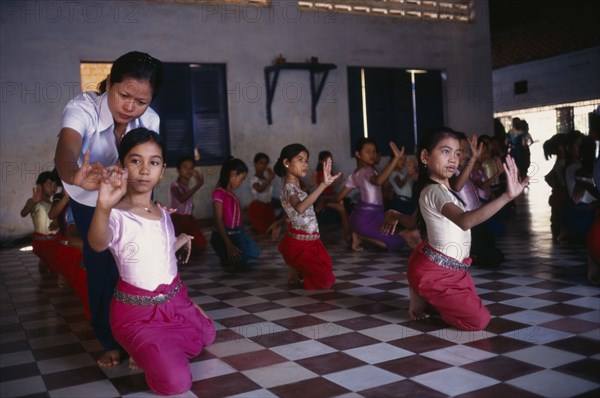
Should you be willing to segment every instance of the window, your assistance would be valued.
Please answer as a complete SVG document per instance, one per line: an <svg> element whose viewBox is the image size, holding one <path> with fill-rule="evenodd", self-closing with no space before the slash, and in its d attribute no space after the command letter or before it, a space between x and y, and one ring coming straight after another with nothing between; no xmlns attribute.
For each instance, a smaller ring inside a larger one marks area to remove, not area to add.
<svg viewBox="0 0 600 398"><path fill-rule="evenodd" d="M388 68L372 68L348 67L348 88L350 123L351 152L353 156L353 146L357 139L365 136L373 139L384 157L390 155L389 141L394 141L397 145L405 147L406 153L413 154L421 136L427 133L430 128L444 126L444 118L442 82L442 72L437 70L419 70Z"/></svg>
<svg viewBox="0 0 600 398"><path fill-rule="evenodd" d="M228 122L225 64L205 64L165 63L165 73L163 86L159 95L153 102L152 106L157 112L161 118L160 132L165 141L167 152L165 157L168 165L174 165L178 159L184 156L191 156L195 158L197 164L202 166L221 164L230 154L229 129Z"/></svg>
<svg viewBox="0 0 600 398"><path fill-rule="evenodd" d="M556 129L557 133L568 133L574 129L574 108L571 106L556 108Z"/></svg>
<svg viewBox="0 0 600 398"><path fill-rule="evenodd" d="M179 158L186 156L193 156L197 165L205 166L220 164L230 155L229 129L228 122L225 64L164 63L165 70L164 82L159 96L151 103L151 107L158 113L161 119L160 132L167 150L165 161L170 166L174 166ZM81 72L81 91L95 91L99 82L103 80L110 73L111 63L82 62L80 66Z"/></svg>
<svg viewBox="0 0 600 398"><path fill-rule="evenodd" d="M526 94L528 91L528 81L526 80L521 80L523 81L518 81L514 83L514 94L517 95L522 94Z"/></svg>
<svg viewBox="0 0 600 398"><path fill-rule="evenodd" d="M318 10L326 12L336 12L357 13L365 15L378 15L383 16L438 21L446 21L467 23L473 21L475 13L475 0L469 0L380 0L298 0L299 8Z"/></svg>

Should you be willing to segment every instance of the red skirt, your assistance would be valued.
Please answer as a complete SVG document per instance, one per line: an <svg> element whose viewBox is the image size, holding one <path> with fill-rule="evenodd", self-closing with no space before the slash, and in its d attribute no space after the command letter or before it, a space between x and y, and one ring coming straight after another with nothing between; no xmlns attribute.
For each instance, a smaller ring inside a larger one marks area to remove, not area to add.
<svg viewBox="0 0 600 398"><path fill-rule="evenodd" d="M266 233L267 229L276 221L275 211L273 205L270 203L265 203L257 200L253 200L249 205L247 211L247 218L252 227L259 233L262 234Z"/></svg>
<svg viewBox="0 0 600 398"><path fill-rule="evenodd" d="M58 265L59 264L56 259L56 253L58 248L58 244L56 238L56 234L46 235L34 232L32 242L33 251L36 256L40 258L49 271L54 272L59 272Z"/></svg>
<svg viewBox="0 0 600 398"><path fill-rule="evenodd" d="M587 244L589 252L591 257L595 262L600 264L600 216L597 216L588 234L588 239Z"/></svg>
<svg viewBox="0 0 600 398"><path fill-rule="evenodd" d="M458 270L444 267L431 259L432 258L422 251L426 247L440 258L456 260L446 256L429 246L427 241L423 241L413 252L409 258L407 275L409 283L415 292L431 305L438 309L444 321L460 330L482 330L487 326L490 320L490 314L477 293L472 278L466 270ZM472 259L466 258L461 262L469 266Z"/></svg>
<svg viewBox="0 0 600 398"><path fill-rule="evenodd" d="M192 241L192 248L195 252L200 251L206 247L208 243L204 236L202 231L198 225L197 220L191 215L179 215L175 213L170 215L173 223L176 236L183 233L193 236L194 238Z"/></svg>
<svg viewBox="0 0 600 398"><path fill-rule="evenodd" d="M59 271L65 278L70 286L78 296L84 308L84 313L86 318L90 319L90 313L87 282L87 273L83 264L83 256L81 251L75 248L68 246L66 237L58 234L57 239L56 261L58 265Z"/></svg>
<svg viewBox="0 0 600 398"><path fill-rule="evenodd" d="M291 267L300 270L303 274L303 281L305 288L309 290L322 289L329 289L335 284L335 277L332 271L332 262L324 246L317 233L310 235L303 231L292 229L288 229L288 232L284 236L279 245L279 249L286 263Z"/></svg>

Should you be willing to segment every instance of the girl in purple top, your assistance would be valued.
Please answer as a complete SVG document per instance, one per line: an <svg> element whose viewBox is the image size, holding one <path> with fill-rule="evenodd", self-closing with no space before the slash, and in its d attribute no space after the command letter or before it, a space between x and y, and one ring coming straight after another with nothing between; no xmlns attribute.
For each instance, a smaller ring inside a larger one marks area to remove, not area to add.
<svg viewBox="0 0 600 398"><path fill-rule="evenodd" d="M350 228L352 235L352 249L356 251L362 250L361 241L365 240L391 252L399 250L405 244L405 239L399 234L385 235L380 231L384 222L383 195L381 187L387 180L399 161L404 155L404 147L400 151L394 142L389 142L393 155L385 169L379 174L375 168L377 157L377 150L375 142L369 138L360 138L355 145L355 153L358 167L347 179L344 187L332 201L339 202L352 190L357 187L360 191L360 202L355 205L349 218Z"/></svg>
<svg viewBox="0 0 600 398"><path fill-rule="evenodd" d="M240 201L233 191L240 187L248 172L248 168L242 160L231 157L224 162L220 172L219 183L212 196L213 202L215 230L211 237L211 244L221 261L222 266L236 270L242 270L248 267L250 261L259 257L260 251L256 243L246 235L242 225L242 215Z"/></svg>

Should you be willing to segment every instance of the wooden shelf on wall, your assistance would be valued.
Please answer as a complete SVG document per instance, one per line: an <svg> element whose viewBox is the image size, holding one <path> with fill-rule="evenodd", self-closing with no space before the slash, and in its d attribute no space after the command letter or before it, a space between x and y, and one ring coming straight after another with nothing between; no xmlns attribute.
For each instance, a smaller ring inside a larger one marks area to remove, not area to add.
<svg viewBox="0 0 600 398"><path fill-rule="evenodd" d="M311 120L314 125L316 122L316 107L321 95L330 70L338 68L333 64L311 63L282 63L265 67L264 71L267 91L267 120L268 124L272 124L272 113L271 109L274 98L275 88L276 88L280 72L286 70L304 70L309 71L311 97ZM317 82L318 77L320 77L320 81Z"/></svg>

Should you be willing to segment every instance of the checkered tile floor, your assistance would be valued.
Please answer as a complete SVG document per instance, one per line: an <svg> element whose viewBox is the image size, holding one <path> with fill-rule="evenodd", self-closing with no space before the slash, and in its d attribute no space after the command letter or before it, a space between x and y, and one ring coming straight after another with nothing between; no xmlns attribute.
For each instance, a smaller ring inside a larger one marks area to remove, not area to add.
<svg viewBox="0 0 600 398"><path fill-rule="evenodd" d="M333 260L337 283L332 291L287 290L285 266L273 243L262 241L261 265L251 272L239 274L223 273L211 249L180 271L193 299L207 310L218 329L217 341L191 362L194 384L185 397L447 397L600 397L600 289L589 286L585 280L585 252L582 246L553 245L549 231L547 205L530 205L531 192L520 199L513 219L499 245L509 259L499 270L471 269L477 287L494 318L484 332L463 332L450 328L437 318L418 322L407 319L408 291L405 272L408 252L392 255L371 249L355 254L339 243L340 234L331 228L322 228L325 243ZM94 364L102 352L73 293L57 288L55 277L39 272L35 255L14 249L1 251L1 315L0 397L142 397L151 395L141 371L130 372L125 363L113 369L101 369Z"/></svg>

